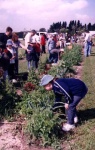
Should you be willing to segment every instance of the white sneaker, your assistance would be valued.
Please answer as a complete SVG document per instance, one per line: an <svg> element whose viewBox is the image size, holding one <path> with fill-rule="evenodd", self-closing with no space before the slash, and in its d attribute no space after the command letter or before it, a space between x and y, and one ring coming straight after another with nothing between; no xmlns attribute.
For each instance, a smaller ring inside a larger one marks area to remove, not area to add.
<svg viewBox="0 0 95 150"><path fill-rule="evenodd" d="M12 83L17 83L17 81L18 80L14 79L13 78Z"/></svg>
<svg viewBox="0 0 95 150"><path fill-rule="evenodd" d="M78 116L74 117L74 122L75 124L78 123L78 117L76 117Z"/></svg>
<svg viewBox="0 0 95 150"><path fill-rule="evenodd" d="M62 130L65 131L69 131L75 128L75 125L73 125L75 124L71 125L67 123L63 125Z"/></svg>

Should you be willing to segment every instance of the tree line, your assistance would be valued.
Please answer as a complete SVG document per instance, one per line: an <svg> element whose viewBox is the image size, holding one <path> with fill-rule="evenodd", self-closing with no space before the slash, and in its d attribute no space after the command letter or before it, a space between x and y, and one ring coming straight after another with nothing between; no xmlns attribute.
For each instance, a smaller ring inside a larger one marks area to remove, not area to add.
<svg viewBox="0 0 95 150"><path fill-rule="evenodd" d="M63 32L64 33L69 32L73 34L77 32L81 32L79 33L86 31L84 30L95 31L95 24L90 24L92 23L84 24L84 25L79 21L81 20L75 21L77 20L71 20L67 26L67 22L66 21L60 22L58 22L51 24L48 30L50 32Z"/></svg>

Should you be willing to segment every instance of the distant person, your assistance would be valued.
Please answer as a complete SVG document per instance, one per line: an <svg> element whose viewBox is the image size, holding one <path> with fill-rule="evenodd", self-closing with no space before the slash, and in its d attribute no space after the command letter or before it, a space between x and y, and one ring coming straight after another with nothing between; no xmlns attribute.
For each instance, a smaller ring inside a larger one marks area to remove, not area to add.
<svg viewBox="0 0 95 150"><path fill-rule="evenodd" d="M41 32L40 43L41 47L41 51L42 53L46 53L45 49L46 41L45 35L42 33Z"/></svg>
<svg viewBox="0 0 95 150"><path fill-rule="evenodd" d="M58 59L58 50L56 48L56 44L55 35L51 35L49 39L48 40L48 44L49 58L49 62L52 63L57 63Z"/></svg>
<svg viewBox="0 0 95 150"><path fill-rule="evenodd" d="M12 54L10 53L11 52L6 49L2 50L0 47L0 67L3 71L3 77L4 81L7 79L9 79L8 71L10 64L10 59L12 58Z"/></svg>
<svg viewBox="0 0 95 150"><path fill-rule="evenodd" d="M2 48L2 50L6 49L6 44L8 39L12 39L12 33L13 29L11 27L7 27L6 30L6 32L4 33L0 33L0 41L1 45L0 43L0 48Z"/></svg>
<svg viewBox="0 0 95 150"><path fill-rule="evenodd" d="M38 35L37 35L35 30L32 30L28 33L27 34L25 37L25 45L28 50L26 52L26 58L28 62L28 68L30 71L31 66L30 68L31 64L33 68L36 69L38 68L38 64L40 55L40 39Z"/></svg>
<svg viewBox="0 0 95 150"><path fill-rule="evenodd" d="M91 45L92 47L91 37L89 31L87 29L86 34L84 44L84 53L85 57L86 57L90 56L91 52Z"/></svg>
<svg viewBox="0 0 95 150"><path fill-rule="evenodd" d="M12 45L16 52L15 63L15 73L18 74L18 69L19 71L18 67L19 69L18 62L18 48L20 47L26 50L28 49L19 41L18 36L16 33L13 33L12 36Z"/></svg>

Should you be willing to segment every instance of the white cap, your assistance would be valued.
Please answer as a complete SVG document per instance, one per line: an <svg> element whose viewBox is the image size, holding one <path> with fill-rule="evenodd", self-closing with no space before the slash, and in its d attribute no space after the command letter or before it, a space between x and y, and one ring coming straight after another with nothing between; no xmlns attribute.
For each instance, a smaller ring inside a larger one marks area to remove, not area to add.
<svg viewBox="0 0 95 150"><path fill-rule="evenodd" d="M41 78L40 86L44 86L48 84L48 83L54 79L55 78L51 75L44 75L42 79Z"/></svg>

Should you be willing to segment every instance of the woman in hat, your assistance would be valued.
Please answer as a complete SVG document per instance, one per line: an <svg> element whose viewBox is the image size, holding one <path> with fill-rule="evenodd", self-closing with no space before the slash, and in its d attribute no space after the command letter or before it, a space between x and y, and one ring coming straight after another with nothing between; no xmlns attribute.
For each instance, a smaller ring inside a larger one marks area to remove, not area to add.
<svg viewBox="0 0 95 150"><path fill-rule="evenodd" d="M67 123L63 125L62 129L65 131L68 131L74 128L75 128L75 124L73 124L78 122L78 119L77 114L76 107L81 100L82 99L84 98L88 90L85 84L85 83L78 79L71 78L67 79L69 78L63 78L55 79L53 76L49 75L44 75L42 79L41 80L40 85L45 87L44 88L48 91L53 90L53 91L55 95L55 102L61 102L62 96L64 96L65 102L65 108L67 111Z"/></svg>

